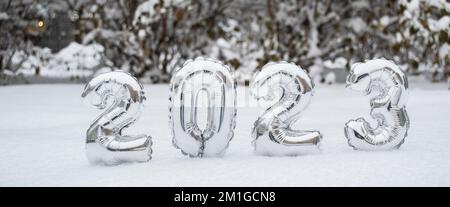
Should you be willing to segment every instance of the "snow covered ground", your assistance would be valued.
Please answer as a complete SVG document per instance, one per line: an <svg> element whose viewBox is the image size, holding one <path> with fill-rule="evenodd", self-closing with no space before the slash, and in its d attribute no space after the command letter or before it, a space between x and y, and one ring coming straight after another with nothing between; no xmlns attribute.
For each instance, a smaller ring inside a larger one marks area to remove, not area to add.
<svg viewBox="0 0 450 207"><path fill-rule="evenodd" d="M86 159L84 150L85 132L90 123L99 113L95 108L84 105L80 96L83 85L29 85L0 87L0 186L424 186L450 186L450 92L445 84L425 85L412 83L407 111L411 120L411 126L407 140L400 150L385 152L365 152L355 151L348 147L343 132L344 123L348 120L369 113L369 102L364 96L346 91L343 85L319 85L309 108L300 120L299 126L303 129L319 129L323 134L322 153L295 157L266 157L253 154L251 144L250 129L258 113L258 108L246 105L246 98L239 98L236 134L225 156L221 158L191 158L184 156L176 149L172 147L168 124L168 85L144 85L147 96L146 106L141 118L128 132L148 133L154 138L153 158L149 163L135 164L126 164L110 167L89 165Z"/></svg>

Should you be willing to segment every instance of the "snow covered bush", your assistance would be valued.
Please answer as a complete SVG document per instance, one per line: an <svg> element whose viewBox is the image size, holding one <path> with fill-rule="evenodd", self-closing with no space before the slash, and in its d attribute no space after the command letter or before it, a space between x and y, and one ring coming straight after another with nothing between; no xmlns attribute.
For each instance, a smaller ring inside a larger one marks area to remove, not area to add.
<svg viewBox="0 0 450 207"><path fill-rule="evenodd" d="M401 28L396 35L396 47L400 50L404 50L399 54L402 54L404 61L410 60L412 64L414 72L425 72L432 81L439 81L446 80L450 75L450 2L443 0L402 0L400 4L400 12L402 15L399 20Z"/></svg>
<svg viewBox="0 0 450 207"><path fill-rule="evenodd" d="M268 61L287 60L292 61L308 69L314 69L312 76L323 73L324 66L323 62L336 62L343 59L345 63L343 67L348 69L352 62L373 58L384 57L391 59L404 66L406 72L410 74L431 74L433 81L444 81L450 74L449 54L450 34L450 3L445 0L432 0L374 1L361 0L357 1L345 0L341 1L323 0L317 1L295 0L262 0L246 4L242 1L237 1L244 9L233 9L231 16L239 23L239 33L245 36L241 40L241 44L252 45L256 44L262 51L257 58L259 68ZM252 56L254 54L243 54L240 59L245 59L247 55ZM229 48L238 48L235 44ZM316 78L323 80L327 77Z"/></svg>
<svg viewBox="0 0 450 207"><path fill-rule="evenodd" d="M10 71L9 73L24 76L35 76L72 78L89 77L99 69L106 65L103 55L104 50L103 46L97 44L83 45L73 42L58 52L54 54L47 48L34 47L29 54L28 54L23 51L17 51L12 58L11 64L18 68L14 72Z"/></svg>
<svg viewBox="0 0 450 207"><path fill-rule="evenodd" d="M133 25L131 30L137 38L136 39L142 50L142 62L145 64L136 70L131 70L137 77L150 76L152 82L169 82L171 74L173 70L187 59L202 55L211 56L210 52L210 48L218 38L224 37L224 33L219 26L222 22L226 21L225 13L231 1L223 0L210 1L206 0L189 0L185 1L175 0L149 0L139 5L136 10L133 21Z"/></svg>
<svg viewBox="0 0 450 207"><path fill-rule="evenodd" d="M43 21L49 17L49 9L44 7L40 4L32 1L20 0L15 1L9 0L0 2L0 74L2 71L6 74L11 74L17 69L19 65L17 61L19 57L27 55L35 50L34 42L42 33L46 25L41 25ZM8 69L8 72L3 71Z"/></svg>
<svg viewBox="0 0 450 207"><path fill-rule="evenodd" d="M134 0L80 0L50 1L7 0L0 2L0 64L0 71L9 70L15 73L22 64L30 73L42 75L43 64L59 63L51 60L41 64L37 60L49 53L42 49L43 54L36 54L36 46L43 44L39 41L53 25L43 24L54 17L55 12L62 12L70 17L72 40L83 47L103 47L99 67L117 68L128 71L145 82L151 83L168 82L174 69L188 59L198 56L207 56L217 58L235 69L238 82L244 84L248 82L256 71L268 62L284 60L296 63L310 72L315 81L341 82L342 69L347 70L353 62L367 59L383 57L395 60L409 75L419 75L423 74L433 81L443 81L450 77L450 3L445 0L402 0L398 1L368 0L319 0L315 1L299 0ZM52 68L91 68L87 65L79 65L76 60L61 60L62 66L45 67ZM339 70L333 71L334 75L327 75L331 69L328 63L340 63ZM11 59L27 56L27 60L18 64Z"/></svg>

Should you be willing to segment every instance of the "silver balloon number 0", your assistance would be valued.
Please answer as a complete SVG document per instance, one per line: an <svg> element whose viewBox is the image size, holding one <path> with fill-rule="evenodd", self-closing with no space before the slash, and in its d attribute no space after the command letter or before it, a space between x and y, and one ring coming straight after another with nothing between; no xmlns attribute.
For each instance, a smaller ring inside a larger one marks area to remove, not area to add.
<svg viewBox="0 0 450 207"><path fill-rule="evenodd" d="M272 101L279 97L278 102L267 108L254 124L252 131L253 143L256 153L259 154L272 156L293 155L301 155L313 151L317 151L322 137L319 131L296 130L292 129L292 125L300 118L301 114L308 106L313 95L314 84L311 79L305 71L297 65L285 62L278 63L270 63L264 66L261 71L255 77L251 87L251 92L256 99L262 99ZM275 93L276 89L280 92L277 97Z"/></svg>
<svg viewBox="0 0 450 207"><path fill-rule="evenodd" d="M82 94L83 99L89 97L96 108L104 110L102 114L95 119L87 131L86 136L86 152L89 161L94 164L101 164L110 165L119 164L123 162L144 162L151 159L151 148L152 142L150 136L142 135L131 136L122 134L122 131L133 124L140 115L141 108L145 99L143 88L136 79L127 73L120 71L116 71L98 75L94 78L86 85Z"/></svg>
<svg viewBox="0 0 450 207"><path fill-rule="evenodd" d="M170 108L170 125L172 129L173 145L177 148L181 149L182 153L192 157L219 156L223 155L231 140L234 134L236 111L236 83L231 74L231 70L226 66L216 60L203 58L199 57L193 61L189 60L179 69L174 74L171 81ZM206 110L206 123L202 125L198 121L202 121L199 115L200 104L207 103ZM207 101L202 101L202 97L206 97Z"/></svg>
<svg viewBox="0 0 450 207"><path fill-rule="evenodd" d="M360 118L347 122L345 128L345 136L347 137L349 145L358 150L389 150L399 148L403 143L408 131L410 125L405 106L407 99L408 82L406 77L399 67L393 62L383 59L376 59L361 63L357 63L352 66L351 71L347 79L347 86L350 90L361 92L371 96L370 104L371 108L371 116L375 122L374 127L364 119Z"/></svg>

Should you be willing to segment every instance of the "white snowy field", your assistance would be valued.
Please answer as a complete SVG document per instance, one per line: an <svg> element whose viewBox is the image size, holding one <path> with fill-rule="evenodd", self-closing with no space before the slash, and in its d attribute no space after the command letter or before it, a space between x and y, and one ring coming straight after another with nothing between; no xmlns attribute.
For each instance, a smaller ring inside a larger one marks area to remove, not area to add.
<svg viewBox="0 0 450 207"><path fill-rule="evenodd" d="M252 150L250 130L258 114L258 108L246 104L245 98L238 98L239 104L235 135L225 156L220 158L191 158L184 156L172 146L168 123L168 85L145 85L147 99L146 106L140 119L127 133L136 132L150 134L153 138L153 159L147 163L124 164L117 166L93 166L88 163L84 152L85 132L91 121L100 113L95 108L84 105L80 96L84 85L29 85L0 87L0 186L450 186L450 93L443 84L431 85L411 84L410 97L407 108L411 121L411 125L406 142L399 150L384 152L366 152L356 151L348 146L342 129L346 121L369 113L369 101L364 96L346 91L343 85L319 85L308 109L297 125L302 129L319 129L324 136L320 153L295 157L268 157L255 155Z"/></svg>

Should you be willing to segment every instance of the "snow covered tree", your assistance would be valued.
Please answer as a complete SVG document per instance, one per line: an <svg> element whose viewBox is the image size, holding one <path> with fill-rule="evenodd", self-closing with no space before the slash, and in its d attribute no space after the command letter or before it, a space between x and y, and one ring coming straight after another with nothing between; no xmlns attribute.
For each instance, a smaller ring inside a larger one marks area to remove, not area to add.
<svg viewBox="0 0 450 207"><path fill-rule="evenodd" d="M231 1L223 0L210 1L206 0L190 0L186 1L158 0L150 0L143 3L137 7L133 21L133 26L132 31L135 35L142 51L144 66L134 73L138 76L150 76L152 82L169 81L172 70L178 65L182 64L186 59L195 57L201 55L207 55L209 48L217 38L224 36L224 32L217 26L225 20L225 12Z"/></svg>
<svg viewBox="0 0 450 207"><path fill-rule="evenodd" d="M42 0L35 1L24 0L9 0L0 2L0 27L3 31L0 35L0 70L17 71L27 58L43 57L47 55L31 55L33 51L47 51L35 47L41 45L41 40L53 25L49 24L52 20L59 18L55 14L64 14L69 17L72 30L70 34L73 41L86 47L96 47L101 44L101 64L93 70L105 67L123 69L148 82L168 82L173 70L187 59L202 55L217 58L236 69L236 76L240 82L247 82L255 71L269 61L287 60L295 63L310 71L312 76L318 76L318 80L325 80L324 68L337 60L339 67L348 69L351 63L371 58L383 57L394 59L411 75L426 74L432 81L440 81L450 76L449 52L450 48L450 3L445 0L403 0L399 1L365 0L344 0L340 1L326 0L309 1L305 0L255 0L250 2L245 0L67 0L60 1ZM48 65L35 63L39 67L48 67ZM79 51L90 51L85 48Z"/></svg>
<svg viewBox="0 0 450 207"><path fill-rule="evenodd" d="M400 4L400 8L399 12L401 16L399 20L400 28L396 34L396 43L395 47L402 56L402 61L410 63L415 73L426 72L432 81L439 81L446 80L450 75L450 2L443 0L402 0Z"/></svg>
<svg viewBox="0 0 450 207"><path fill-rule="evenodd" d="M257 53L241 54L241 60L249 59L256 59L259 67L269 61L284 60L292 61L306 68L323 68L322 62L339 58L347 58L347 67L353 62L372 58L383 57L394 59L400 64L405 65L408 73L413 74L430 71L434 74L432 79L442 79L449 69L448 57L450 28L449 21L449 3L444 0L407 0L399 2L378 0L372 1L361 0L357 1L346 0L342 1L323 0L317 1L295 0L262 0L246 4L245 1L237 1L229 17L236 21L239 29L237 42L231 41L229 48L241 48L238 44L253 48L241 51L260 51Z"/></svg>
<svg viewBox="0 0 450 207"><path fill-rule="evenodd" d="M173 69L189 58L193 58L199 55L204 55L208 52L213 40L223 35L223 31L217 25L224 19L223 15L227 7L229 1L217 1L195 0L187 1L155 0L148 0L136 6L136 2L130 6L128 13L133 16L121 30L117 30L109 28L97 28L92 30L83 37L82 43L86 44L88 43L97 42L105 46L106 57L110 60L114 66L133 73L137 77L153 83L169 81Z"/></svg>
<svg viewBox="0 0 450 207"><path fill-rule="evenodd" d="M14 71L20 66L21 62L15 62L13 58L17 52L21 51L28 54L32 50L33 42L40 37L45 30L45 20L49 18L49 8L44 7L43 5L37 2L22 0L12 1L14 0L9 0L0 2L0 30L2 31L0 34L0 72L6 69Z"/></svg>

